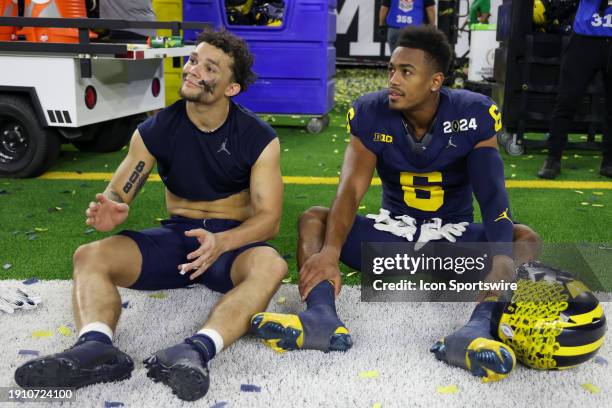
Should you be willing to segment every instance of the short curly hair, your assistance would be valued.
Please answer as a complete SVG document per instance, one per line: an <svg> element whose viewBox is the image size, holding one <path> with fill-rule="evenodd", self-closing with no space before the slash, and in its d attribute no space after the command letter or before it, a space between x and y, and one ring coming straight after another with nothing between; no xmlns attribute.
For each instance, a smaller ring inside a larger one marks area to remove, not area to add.
<svg viewBox="0 0 612 408"><path fill-rule="evenodd" d="M203 42L205 42L221 50L233 59L233 63L231 67L234 81L241 86L241 91L245 91L257 78L254 72L251 70L254 60L253 56L248 49L246 42L242 39L224 29L216 31L208 27L197 35L196 46Z"/></svg>
<svg viewBox="0 0 612 408"><path fill-rule="evenodd" d="M449 70L453 55L453 51L445 34L436 28L430 25L423 25L419 26L408 26L400 31L397 43L397 47L404 47L408 48L419 49L425 52L427 59L437 71L447 75Z"/></svg>

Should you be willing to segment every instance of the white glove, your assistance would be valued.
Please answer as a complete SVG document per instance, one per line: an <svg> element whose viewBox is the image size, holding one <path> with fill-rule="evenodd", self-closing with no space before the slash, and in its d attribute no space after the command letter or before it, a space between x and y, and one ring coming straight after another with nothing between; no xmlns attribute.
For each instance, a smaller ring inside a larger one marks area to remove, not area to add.
<svg viewBox="0 0 612 408"><path fill-rule="evenodd" d="M390 213L388 210L380 208L379 214L370 214L366 215L367 218L374 219L375 222L374 227L378 230L388 232L394 235L404 238L409 241L412 241L417 228L415 219L406 215L398 216L394 219L390 217Z"/></svg>
<svg viewBox="0 0 612 408"><path fill-rule="evenodd" d="M416 251L420 250L427 242L444 238L450 242L456 242L456 237L460 237L466 230L466 228L470 223L464 222L456 224L449 223L442 225L442 220L439 218L433 218L433 219L421 225L421 230L419 238L415 246Z"/></svg>
<svg viewBox="0 0 612 408"><path fill-rule="evenodd" d="M12 313L18 309L22 309L27 310L36 308L39 303L41 303L41 299L38 295L28 294L19 288L13 287L0 289L0 310L7 313Z"/></svg>

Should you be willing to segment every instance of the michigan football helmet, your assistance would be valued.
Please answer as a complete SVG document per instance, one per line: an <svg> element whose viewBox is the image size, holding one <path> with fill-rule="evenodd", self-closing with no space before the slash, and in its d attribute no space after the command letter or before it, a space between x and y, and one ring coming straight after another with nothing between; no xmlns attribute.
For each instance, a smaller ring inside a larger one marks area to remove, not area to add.
<svg viewBox="0 0 612 408"><path fill-rule="evenodd" d="M603 343L606 330L606 321L602 307L597 299L584 283L568 273L538 262L532 262L518 268L518 288L513 292L511 300L505 304L499 316L498 331L497 335L501 341L513 349L518 360L527 366L538 369L566 369L583 363L594 357Z"/></svg>

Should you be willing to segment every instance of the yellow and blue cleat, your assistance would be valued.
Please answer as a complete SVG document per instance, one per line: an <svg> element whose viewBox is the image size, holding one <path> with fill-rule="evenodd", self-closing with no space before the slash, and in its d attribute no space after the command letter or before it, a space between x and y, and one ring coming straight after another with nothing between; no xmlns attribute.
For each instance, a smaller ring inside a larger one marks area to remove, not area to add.
<svg viewBox="0 0 612 408"><path fill-rule="evenodd" d="M481 378L483 382L492 382L501 380L510 374L516 364L516 358L512 349L506 345L498 341L488 338L480 337L470 341L467 347L463 346L464 351L448 349L445 339L440 340L429 350L435 354L437 359L466 369L476 376Z"/></svg>
<svg viewBox="0 0 612 408"><path fill-rule="evenodd" d="M299 349L312 349L324 351L346 351L352 347L352 339L347 329L337 317L333 319L316 319L317 315L307 311L299 314L259 313L253 316L251 320L251 332L258 338L262 339L265 344L277 352L281 352Z"/></svg>

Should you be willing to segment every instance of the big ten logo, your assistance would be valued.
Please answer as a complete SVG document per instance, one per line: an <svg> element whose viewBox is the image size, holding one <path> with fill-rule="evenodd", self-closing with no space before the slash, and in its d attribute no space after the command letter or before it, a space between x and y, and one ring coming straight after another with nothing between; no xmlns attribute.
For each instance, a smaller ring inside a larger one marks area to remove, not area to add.
<svg viewBox="0 0 612 408"><path fill-rule="evenodd" d="M389 143L393 143L393 136L384 134L382 133L375 133L374 136L373 141L378 142Z"/></svg>

